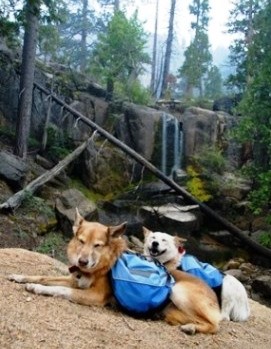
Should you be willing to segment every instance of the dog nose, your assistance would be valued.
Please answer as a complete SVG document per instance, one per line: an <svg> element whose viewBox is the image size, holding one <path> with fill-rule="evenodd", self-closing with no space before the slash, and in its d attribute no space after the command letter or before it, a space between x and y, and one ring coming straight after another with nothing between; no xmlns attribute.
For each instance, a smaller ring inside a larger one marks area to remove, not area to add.
<svg viewBox="0 0 271 349"><path fill-rule="evenodd" d="M88 259L82 258L80 258L79 261L78 260L80 266L83 267L87 265L88 263Z"/></svg>
<svg viewBox="0 0 271 349"><path fill-rule="evenodd" d="M153 241L152 243L152 247L156 247L157 248L159 244L157 241Z"/></svg>

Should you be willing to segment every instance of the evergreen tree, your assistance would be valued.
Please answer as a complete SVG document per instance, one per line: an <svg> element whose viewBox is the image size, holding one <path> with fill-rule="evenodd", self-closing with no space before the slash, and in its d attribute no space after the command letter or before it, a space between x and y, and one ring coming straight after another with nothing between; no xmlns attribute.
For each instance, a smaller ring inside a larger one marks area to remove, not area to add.
<svg viewBox="0 0 271 349"><path fill-rule="evenodd" d="M253 157L251 166L249 168L249 172L254 183L254 188L250 195L252 209L255 213L259 213L264 209L270 209L271 199L271 141L271 101L270 97L271 85L271 51L270 47L271 27L271 4L268 0L265 5L255 16L253 22L253 40L248 48L247 65L249 71L251 75L247 85L246 92L241 104L240 108L242 115L241 121L236 132L239 140L243 142L250 142L253 150Z"/></svg>
<svg viewBox="0 0 271 349"><path fill-rule="evenodd" d="M166 43L166 48L164 62L163 73L162 77L161 96L164 97L167 89L167 85L168 77L170 70L170 64L172 49L173 38L174 22L175 10L176 4L176 0L171 0L171 5L169 23L168 35Z"/></svg>
<svg viewBox="0 0 271 349"><path fill-rule="evenodd" d="M239 0L235 1L233 10L230 13L230 19L228 25L229 29L229 33L238 34L238 38L234 40L233 44L230 47L230 55L229 57L231 66L235 68L235 73L230 75L227 81L229 88L237 90L237 92L243 92L252 73L248 69L248 54L249 48L252 43L255 30L254 25L255 17L265 3L263 0Z"/></svg>
<svg viewBox="0 0 271 349"><path fill-rule="evenodd" d="M216 99L222 96L222 77L220 71L217 66L211 66L207 73L204 86L205 92L205 96L212 99Z"/></svg>
<svg viewBox="0 0 271 349"><path fill-rule="evenodd" d="M186 86L186 95L191 97L193 94L193 89L198 87L201 98L203 95L203 88L202 83L204 75L208 72L208 68L212 61L212 56L209 49L209 41L207 33L209 19L208 15L209 9L209 0L193 0L193 2L190 6L190 13L196 17L194 22L191 23L191 27L195 32L195 36L191 43L186 50L184 54L185 60L182 66L179 70L180 77L185 80Z"/></svg>
<svg viewBox="0 0 271 349"><path fill-rule="evenodd" d="M150 62L149 56L145 53L145 47L147 40L146 35L143 29L142 24L138 21L136 12L131 19L127 19L124 13L118 10L114 15L108 25L106 32L99 34L96 46L94 52L93 72L101 81L106 83L109 97L112 96L114 89L114 85L117 79L125 84L132 77L135 79L141 72L143 68L143 64Z"/></svg>

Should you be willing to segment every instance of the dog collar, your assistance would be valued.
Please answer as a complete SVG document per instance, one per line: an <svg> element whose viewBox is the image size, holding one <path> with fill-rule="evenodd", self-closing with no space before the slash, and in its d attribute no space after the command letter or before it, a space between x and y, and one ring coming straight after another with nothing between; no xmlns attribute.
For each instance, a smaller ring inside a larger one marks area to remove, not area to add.
<svg viewBox="0 0 271 349"><path fill-rule="evenodd" d="M181 254L185 254L186 250L185 251L184 247L180 246L178 248L178 252Z"/></svg>

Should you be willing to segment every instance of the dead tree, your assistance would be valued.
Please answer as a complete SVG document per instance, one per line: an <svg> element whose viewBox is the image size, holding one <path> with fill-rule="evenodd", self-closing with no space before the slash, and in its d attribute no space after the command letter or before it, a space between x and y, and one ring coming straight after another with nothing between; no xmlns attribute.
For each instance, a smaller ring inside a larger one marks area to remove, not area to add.
<svg viewBox="0 0 271 349"><path fill-rule="evenodd" d="M84 151L94 136L95 132L88 140L84 142L71 153L50 170L45 172L40 176L31 182L23 189L11 196L7 201L0 205L0 210L14 210L18 208L27 195L32 194L46 183L56 176L62 171L74 160Z"/></svg>

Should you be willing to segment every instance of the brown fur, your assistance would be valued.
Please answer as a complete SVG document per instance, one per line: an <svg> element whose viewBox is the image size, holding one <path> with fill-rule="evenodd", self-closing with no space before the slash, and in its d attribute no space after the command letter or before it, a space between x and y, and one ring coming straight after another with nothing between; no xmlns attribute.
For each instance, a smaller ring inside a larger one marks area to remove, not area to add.
<svg viewBox="0 0 271 349"><path fill-rule="evenodd" d="M89 222L83 219L77 211L76 219L73 228L74 236L69 243L67 249L68 258L71 264L76 266L76 271L68 276L53 277L47 276L36 276L10 275L9 279L17 282L29 284L25 287L32 292L60 296L68 299L76 303L87 305L107 305L112 299L112 292L108 273L120 255L127 248L124 239L120 238L125 229L125 224L112 227L108 227L97 222ZM45 287L42 292L32 284L38 284L46 286L63 286L70 289L70 295L54 294L50 293L50 287L47 294ZM92 269L82 264L89 260L97 263Z"/></svg>
<svg viewBox="0 0 271 349"><path fill-rule="evenodd" d="M58 277L42 276L29 276L13 274L9 276L9 279L20 283L26 283L26 289L31 292L38 294L57 296L65 298L76 303L87 305L99 305L103 306L111 301L113 297L109 276L109 271L115 263L117 259L127 247L125 241L121 236L125 229L125 224L113 227L108 227L97 222L88 222L82 218L77 210L75 222L73 228L74 236L68 245L67 252L71 267L71 275ZM185 333L194 334L195 332L210 333L214 333L218 330L219 316L219 308L212 290L207 287L199 280L185 273L177 271L171 271L176 281L171 296L172 302L164 309L163 313L166 321L170 324L174 325L181 324L181 328Z"/></svg>

